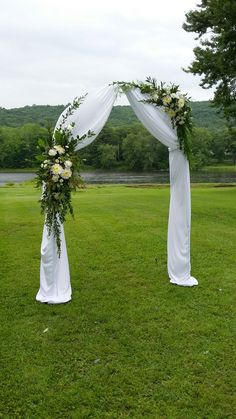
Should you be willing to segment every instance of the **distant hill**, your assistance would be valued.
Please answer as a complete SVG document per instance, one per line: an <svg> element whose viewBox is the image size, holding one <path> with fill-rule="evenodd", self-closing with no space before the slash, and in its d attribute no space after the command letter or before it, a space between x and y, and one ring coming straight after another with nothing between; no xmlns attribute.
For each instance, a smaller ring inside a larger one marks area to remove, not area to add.
<svg viewBox="0 0 236 419"><path fill-rule="evenodd" d="M226 122L222 114L217 108L213 107L209 101L197 101L191 103L193 115L194 123L199 127L205 127L211 129L215 129L224 128L226 124Z"/></svg>
<svg viewBox="0 0 236 419"><path fill-rule="evenodd" d="M10 109L0 108L0 125L10 126L11 127L15 127L23 125L29 123L36 123L42 126L46 126L50 123L50 126L54 126L59 116L64 109L66 105L58 105L54 106L48 105L35 105L31 106L27 106L18 108L14 108Z"/></svg>
<svg viewBox="0 0 236 419"><path fill-rule="evenodd" d="M210 105L210 102L206 101L201 101L199 102L193 102L191 103L193 114L194 124L195 122L196 126L209 128L210 129L214 129L223 128L225 125L225 121L222 117L218 112L218 110ZM111 125L115 126L124 125L132 123L137 122L137 119L131 107L129 106L115 106L112 110L111 114L108 121Z"/></svg>
<svg viewBox="0 0 236 419"><path fill-rule="evenodd" d="M67 105L58 105L54 106L48 105L35 105L31 106L10 109L0 108L0 125L15 127L30 123L36 123L42 126L48 126L46 125L54 126L59 116L66 106ZM201 101L199 102L192 102L193 117L196 125L200 127L205 127L211 129L217 129L225 127L225 120L221 117L216 109L212 107L208 101ZM129 106L114 106L108 121L111 125L115 127L123 125L127 125L138 121L131 107Z"/></svg>

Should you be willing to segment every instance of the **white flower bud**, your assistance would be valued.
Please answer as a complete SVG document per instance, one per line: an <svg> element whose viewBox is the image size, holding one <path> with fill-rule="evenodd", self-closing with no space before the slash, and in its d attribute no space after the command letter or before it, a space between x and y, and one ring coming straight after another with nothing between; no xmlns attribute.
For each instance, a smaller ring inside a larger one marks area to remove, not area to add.
<svg viewBox="0 0 236 419"><path fill-rule="evenodd" d="M70 160L66 160L65 162L65 166L66 168L70 168L72 166L72 162Z"/></svg>
<svg viewBox="0 0 236 419"><path fill-rule="evenodd" d="M51 156L55 156L57 153L58 152L54 149L50 149L48 153L50 157Z"/></svg>

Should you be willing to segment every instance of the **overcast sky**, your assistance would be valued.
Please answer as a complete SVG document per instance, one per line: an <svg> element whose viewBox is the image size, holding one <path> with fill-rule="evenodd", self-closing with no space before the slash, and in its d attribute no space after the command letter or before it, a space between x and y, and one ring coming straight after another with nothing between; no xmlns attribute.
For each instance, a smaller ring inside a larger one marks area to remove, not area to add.
<svg viewBox="0 0 236 419"><path fill-rule="evenodd" d="M183 72L182 67L187 67L193 58L193 47L197 45L193 34L186 33L182 28L186 11L196 7L197 0L97 0L0 0L0 51L1 55L0 76L0 106L8 108L36 104L66 104L76 96L94 87L106 85L114 80L123 80L127 81L144 79L149 75L163 81L178 83L183 91L189 93L193 100L206 100L212 97L212 91L202 89L199 85L199 78Z"/></svg>

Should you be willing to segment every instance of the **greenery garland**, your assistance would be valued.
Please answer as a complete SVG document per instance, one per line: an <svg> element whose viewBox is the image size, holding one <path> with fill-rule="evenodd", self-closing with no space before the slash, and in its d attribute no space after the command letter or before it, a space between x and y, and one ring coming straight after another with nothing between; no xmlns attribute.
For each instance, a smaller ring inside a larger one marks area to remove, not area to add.
<svg viewBox="0 0 236 419"><path fill-rule="evenodd" d="M193 129L192 116L192 112L190 104L190 98L180 92L178 85L171 84L166 86L162 81L159 86L155 78L148 77L145 82L112 82L120 87L122 92L126 92L134 88L138 88L142 94L147 94L148 98L144 100L144 102L153 104L155 106L162 107L169 116L171 120L173 128L176 128L180 148L185 154L190 161L191 155L191 134Z"/></svg>
<svg viewBox="0 0 236 419"><path fill-rule="evenodd" d="M42 195L40 200L41 206L41 213L45 214L45 221L49 235L53 234L56 240L58 255L60 258L61 250L61 232L60 223L64 224L68 211L73 217L73 209L71 201L71 192L77 188L82 182L79 172L79 160L76 151L76 147L79 141L92 136L94 133L90 131L81 137L77 136L74 138L72 134L75 123L67 124L68 117L72 116L75 110L79 108L86 95L75 99L62 116L60 124L54 131L53 136L49 131L49 136L48 140L39 139L38 146L40 153L37 158L40 163L40 166L37 172L37 186L42 186Z"/></svg>

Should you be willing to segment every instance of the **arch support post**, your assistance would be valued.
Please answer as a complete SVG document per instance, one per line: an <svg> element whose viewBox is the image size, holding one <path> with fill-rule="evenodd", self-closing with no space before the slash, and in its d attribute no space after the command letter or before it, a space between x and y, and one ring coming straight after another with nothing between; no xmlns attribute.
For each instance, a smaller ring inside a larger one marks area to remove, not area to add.
<svg viewBox="0 0 236 419"><path fill-rule="evenodd" d="M189 168L189 163L185 155L181 150L176 149L174 150L169 150L170 187L170 203L168 229L168 272L171 283L184 286L191 286L198 285L197 280L191 276L190 249L191 217L190 175Z"/></svg>
<svg viewBox="0 0 236 419"><path fill-rule="evenodd" d="M61 253L60 257L58 256L56 242L55 238L52 233L49 237L46 225L44 224L43 234L42 238L41 249L40 278L40 287L36 296L36 300L43 303L56 304L65 303L71 300L71 295L72 293L71 288L69 267L67 251L63 225L61 225Z"/></svg>

